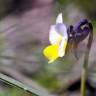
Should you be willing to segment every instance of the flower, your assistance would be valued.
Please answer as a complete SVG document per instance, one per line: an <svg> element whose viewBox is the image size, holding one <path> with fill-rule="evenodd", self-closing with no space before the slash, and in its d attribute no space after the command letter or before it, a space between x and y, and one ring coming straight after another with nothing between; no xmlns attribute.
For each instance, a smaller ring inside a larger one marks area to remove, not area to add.
<svg viewBox="0 0 96 96"><path fill-rule="evenodd" d="M50 61L47 63L52 63L53 62L59 57L63 57L65 54L66 49L67 45L68 39L67 29L64 23L63 22L62 13L61 13L57 16L56 20L56 24L51 26L50 29L49 33L49 37L50 45L46 47L43 51L44 56Z"/></svg>

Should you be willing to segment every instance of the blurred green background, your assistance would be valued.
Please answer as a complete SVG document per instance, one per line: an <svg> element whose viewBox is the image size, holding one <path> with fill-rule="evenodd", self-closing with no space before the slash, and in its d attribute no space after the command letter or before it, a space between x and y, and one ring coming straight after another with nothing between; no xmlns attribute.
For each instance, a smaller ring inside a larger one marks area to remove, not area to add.
<svg viewBox="0 0 96 96"><path fill-rule="evenodd" d="M90 60L89 58L90 64L88 65L91 65L89 69L90 73L92 73L92 74L96 72L95 65L96 61L95 59L96 53L94 47L96 44L95 40L96 20L96 10L95 6L96 4L96 0L0 0L0 72L9 76L24 83L41 90L41 91L46 90L51 93L54 94L58 94L58 96L62 96L58 93L61 92L63 96L67 96L63 94L67 93L63 90L63 89L67 88L71 83L76 81L80 76L80 71L82 67L81 65L82 63L82 57L84 54L85 49L86 51L86 40L82 43L79 46L78 50L79 60L77 60L74 56L73 50L68 53L67 55L62 58L60 58L52 64L48 64L47 59L43 56L42 52L45 47L49 44L48 38L48 34L50 26L50 25L55 23L56 15L57 17L58 13L62 12L63 14L64 23L68 26L68 25L73 24L73 25L80 20L84 18L86 18L92 22L94 29L94 41L91 53ZM35 96L31 94L15 87L10 86L6 83L0 82L0 96ZM90 78L94 78L95 75L90 75Z"/></svg>

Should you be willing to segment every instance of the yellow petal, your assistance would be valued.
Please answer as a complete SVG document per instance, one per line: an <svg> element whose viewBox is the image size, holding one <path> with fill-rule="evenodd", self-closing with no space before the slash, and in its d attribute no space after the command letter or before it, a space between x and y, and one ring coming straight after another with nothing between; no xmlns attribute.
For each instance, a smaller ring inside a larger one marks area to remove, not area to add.
<svg viewBox="0 0 96 96"><path fill-rule="evenodd" d="M49 61L48 63L51 63L55 61L58 57L58 46L59 48L58 44L54 44L56 45L50 45L44 49L43 53L44 55Z"/></svg>

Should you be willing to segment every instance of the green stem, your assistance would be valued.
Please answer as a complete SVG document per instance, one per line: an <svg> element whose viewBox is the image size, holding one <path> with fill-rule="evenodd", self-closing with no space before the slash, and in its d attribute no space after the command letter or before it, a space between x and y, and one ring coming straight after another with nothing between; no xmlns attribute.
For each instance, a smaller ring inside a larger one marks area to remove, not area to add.
<svg viewBox="0 0 96 96"><path fill-rule="evenodd" d="M88 70L88 62L89 54L91 47L93 39L93 28L91 23L89 23L89 26L91 30L89 36L87 47L87 49L85 53L84 61L81 75L81 96L86 96L86 83Z"/></svg>
<svg viewBox="0 0 96 96"><path fill-rule="evenodd" d="M86 60L85 58L84 63L82 70L81 77L81 96L86 96L86 84L85 86L86 82L87 76L88 71L87 73L88 67L88 55L85 56Z"/></svg>

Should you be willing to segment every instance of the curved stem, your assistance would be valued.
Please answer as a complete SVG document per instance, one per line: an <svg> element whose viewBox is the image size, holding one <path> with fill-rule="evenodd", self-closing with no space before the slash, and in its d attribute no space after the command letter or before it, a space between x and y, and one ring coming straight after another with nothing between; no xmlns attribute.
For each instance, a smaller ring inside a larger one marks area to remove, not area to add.
<svg viewBox="0 0 96 96"><path fill-rule="evenodd" d="M88 23L89 26L91 30L89 36L87 47L87 51L86 49L84 60L83 67L81 75L81 96L86 96L86 84L85 86L86 82L87 76L88 71L87 73L88 69L88 63L89 53L91 48L93 37L93 28L91 23Z"/></svg>

